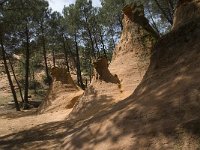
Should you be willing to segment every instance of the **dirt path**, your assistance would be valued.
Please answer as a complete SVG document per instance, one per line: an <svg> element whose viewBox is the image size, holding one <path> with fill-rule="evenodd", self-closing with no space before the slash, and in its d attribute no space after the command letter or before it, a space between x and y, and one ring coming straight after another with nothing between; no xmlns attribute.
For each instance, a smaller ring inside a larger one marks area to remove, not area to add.
<svg viewBox="0 0 200 150"><path fill-rule="evenodd" d="M54 137L60 134L58 133L65 133L64 122L65 119L71 110L70 109L62 111L60 111L52 113L48 113L37 115L36 110L33 110L25 112L15 112L15 110L11 110L11 109L6 111L2 108L1 107L0 116L0 149L18 149L20 146L20 149L53 149L57 149L57 145L62 144L61 140L62 136Z"/></svg>

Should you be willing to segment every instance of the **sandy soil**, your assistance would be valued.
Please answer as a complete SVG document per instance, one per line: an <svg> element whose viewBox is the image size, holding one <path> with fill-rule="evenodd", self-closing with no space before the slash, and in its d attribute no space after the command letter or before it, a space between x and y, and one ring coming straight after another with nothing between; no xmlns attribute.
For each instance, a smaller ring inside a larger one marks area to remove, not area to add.
<svg viewBox="0 0 200 150"><path fill-rule="evenodd" d="M0 149L21 149L56 149L56 147L60 144L62 144L61 140L63 136L54 137L54 135L64 133L65 129L60 130L56 127L59 123L59 125L64 124L60 122L63 122L66 118L69 113L70 113L71 109L65 110L60 111L52 113L39 114L34 110L19 112L17 112L13 109L5 108L1 108L0 115Z"/></svg>
<svg viewBox="0 0 200 150"><path fill-rule="evenodd" d="M36 110L25 111L21 112L15 112L15 110L11 110L6 113L5 112L4 110L2 114L0 114L0 130L1 136L8 135L6 134L16 133L21 131L30 129L41 124L42 124L64 120L71 110L70 109L68 110L63 110L58 112L41 114L39 116L36 111Z"/></svg>
<svg viewBox="0 0 200 150"><path fill-rule="evenodd" d="M129 96L124 99L114 102L108 97L110 91L114 88L120 88L112 83L96 82L94 87L98 87L98 91L90 87L89 92L94 94L84 93L82 100L75 104L74 110L85 110L74 113L75 120L68 116L71 109L56 109L53 113L47 112L43 114L38 114L32 111L16 113L11 111L0 115L0 149L10 150L11 149L48 149L85 150L157 150L165 149L194 150L200 150L200 99L200 53L199 49L200 45L200 17L196 20L174 28L171 32L160 39L153 49L150 65L141 82L133 92ZM88 114L86 118L76 119L76 117L83 115ZM111 90L105 91L103 83ZM86 101L88 107L85 108L84 101ZM87 103L90 98L92 103ZM88 104L96 106L95 108L88 105Z"/></svg>

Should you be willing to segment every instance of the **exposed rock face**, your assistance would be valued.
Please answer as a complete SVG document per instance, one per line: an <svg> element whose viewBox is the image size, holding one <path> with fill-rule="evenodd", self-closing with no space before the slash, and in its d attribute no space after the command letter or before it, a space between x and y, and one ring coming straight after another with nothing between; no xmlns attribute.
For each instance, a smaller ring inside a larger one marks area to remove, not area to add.
<svg viewBox="0 0 200 150"><path fill-rule="evenodd" d="M53 81L50 87L49 92L46 98L41 105L39 109L39 112L54 112L58 110L69 109L73 108L74 105L78 99L83 93L83 91L78 88L75 84L69 72L64 68L60 68L54 67L56 68L52 68L51 73L53 80Z"/></svg>
<svg viewBox="0 0 200 150"><path fill-rule="evenodd" d="M147 20L144 16L144 11L141 6L133 5L129 5L124 8L124 17L123 24L124 28L121 37L120 41L115 48L112 61L110 65L108 65L108 61L104 58L100 58L93 64L96 70L96 74L92 81L92 83L85 92L83 98L82 96L80 100L74 107L70 117L76 119L84 119L95 115L96 113L107 109L116 103L130 96L142 79L144 74L148 67L151 53L150 49L154 43L157 36L149 24Z"/></svg>
<svg viewBox="0 0 200 150"><path fill-rule="evenodd" d="M191 22L191 21L199 18L200 10L200 0L180 0L178 4L178 6L175 12L174 22L173 27L173 29L176 29L183 25L189 23L187 22Z"/></svg>
<svg viewBox="0 0 200 150"><path fill-rule="evenodd" d="M77 88L75 85L75 84L69 72L64 68L58 68L56 67L51 69L51 74L53 78L54 83L55 82L59 82L63 84L67 84L71 85L75 88Z"/></svg>
<svg viewBox="0 0 200 150"><path fill-rule="evenodd" d="M85 120L80 126L76 126L76 130L65 138L63 148L68 149L93 149L97 150L104 149L124 149L128 150L139 149L150 149L154 150L167 149L181 149L185 150L194 149L199 149L200 129L200 77L200 48L200 13L192 14L195 9L191 9L186 13L194 15L190 17L182 17L184 10L179 8L189 8L192 3L200 8L198 1L193 0L189 2L180 3L177 9L175 18L180 21L180 24L175 22L174 29L169 33L160 39L153 49L150 65L142 81L131 96L113 106L109 109L105 110L98 115L89 120ZM123 55L123 47L119 54ZM181 14L177 13L179 10Z"/></svg>
<svg viewBox="0 0 200 150"><path fill-rule="evenodd" d="M94 63L94 67L96 71L95 76L93 80L101 80L107 82L119 84L120 82L117 76L118 75L115 75L111 74L111 73L108 68L109 64L108 66L108 62L107 58L103 57L101 58L100 58L95 62Z"/></svg>
<svg viewBox="0 0 200 150"><path fill-rule="evenodd" d="M123 9L124 15L123 24L124 26L119 43L117 44L115 49L114 52L111 64L110 63L109 70L114 74L116 74L121 82L121 86L122 90L127 96L131 95L134 90L140 82L142 79L150 63L151 49L158 37L158 36L149 24L147 19L144 16L144 8L135 4L131 4L133 5L128 5Z"/></svg>

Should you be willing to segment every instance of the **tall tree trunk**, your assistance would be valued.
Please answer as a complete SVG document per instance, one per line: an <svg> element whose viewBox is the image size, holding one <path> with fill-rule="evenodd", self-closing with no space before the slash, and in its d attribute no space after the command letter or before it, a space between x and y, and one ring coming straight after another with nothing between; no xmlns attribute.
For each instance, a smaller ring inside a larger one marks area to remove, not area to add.
<svg viewBox="0 0 200 150"><path fill-rule="evenodd" d="M92 52L93 57L95 58L96 57L95 52L94 43L92 38L92 34L89 28L90 27L87 27L90 40Z"/></svg>
<svg viewBox="0 0 200 150"><path fill-rule="evenodd" d="M113 27L110 28L112 40L112 49L114 49L115 45L114 34Z"/></svg>
<svg viewBox="0 0 200 150"><path fill-rule="evenodd" d="M74 56L71 50L71 47L68 43L68 42L66 42L66 47L68 50L69 54L70 54L72 59L73 59L75 65L77 63L75 57L77 56ZM64 38L66 41L68 41L67 37L64 36ZM68 56L69 58L69 55Z"/></svg>
<svg viewBox="0 0 200 150"><path fill-rule="evenodd" d="M173 0L167 0L171 11L172 12L172 16L174 16L175 6L175 4Z"/></svg>
<svg viewBox="0 0 200 150"><path fill-rule="evenodd" d="M35 78L35 71L33 66L32 70L32 74L33 88L36 95L37 91L37 86L35 82L36 81Z"/></svg>
<svg viewBox="0 0 200 150"><path fill-rule="evenodd" d="M164 16L171 25L173 25L173 19L172 21L171 17L168 16L165 11L162 7L158 1L159 0L154 0L156 4L161 11Z"/></svg>
<svg viewBox="0 0 200 150"><path fill-rule="evenodd" d="M86 24L86 28L87 28L90 41L92 52L93 57L95 58L96 57L95 52L94 44L92 36L92 33L89 26L88 19L85 13Z"/></svg>
<svg viewBox="0 0 200 150"><path fill-rule="evenodd" d="M1 45L2 53L4 64L5 69L9 83L12 93L15 104L15 107L17 111L20 111L19 103L18 103L16 91L15 91L13 83L11 77L8 67L6 59L6 54L5 53L4 46L2 38L1 39Z"/></svg>
<svg viewBox="0 0 200 150"><path fill-rule="evenodd" d="M50 87L51 81L48 69L47 58L46 46L46 42L44 34L44 30L43 23L41 23L42 38L43 52L44 61L45 65L45 70L48 84Z"/></svg>
<svg viewBox="0 0 200 150"><path fill-rule="evenodd" d="M76 60L77 74L77 81L80 87L83 89L85 88L83 82L81 72L80 62L79 51L77 40L77 36L75 33L75 40L76 54Z"/></svg>
<svg viewBox="0 0 200 150"><path fill-rule="evenodd" d="M102 35L101 29L96 29L96 32L99 32L100 36L100 42L102 46L103 52L105 57L107 58L107 55L104 42L103 37L103 33ZM95 20L95 25L97 28L98 25L96 21ZM93 28L95 28L94 26ZM96 39L96 38L95 37L95 39ZM98 49L98 51L99 51L99 50Z"/></svg>
<svg viewBox="0 0 200 150"><path fill-rule="evenodd" d="M11 61L9 57L8 60L9 58L9 63L13 74L14 78L19 89L19 91L22 102L24 102L22 91L22 89L18 80L15 73L12 62Z"/></svg>
<svg viewBox="0 0 200 150"><path fill-rule="evenodd" d="M100 49L99 49L96 37L94 37L94 39L97 51L97 57L100 57Z"/></svg>
<svg viewBox="0 0 200 150"><path fill-rule="evenodd" d="M121 32L123 29L123 24L122 19L121 15L122 17L121 13L119 14L118 15L118 20L121 28Z"/></svg>
<svg viewBox="0 0 200 150"><path fill-rule="evenodd" d="M151 12L149 9L149 7L147 7L147 10L149 14L152 21L152 26L156 33L160 36L160 32L155 22Z"/></svg>
<svg viewBox="0 0 200 150"><path fill-rule="evenodd" d="M168 2L169 7L170 15L171 20L175 19L174 18L175 4L173 0L167 0Z"/></svg>
<svg viewBox="0 0 200 150"><path fill-rule="evenodd" d="M64 34L62 37L63 39L63 48L65 57L66 65L68 72L70 72L69 64L68 59L68 54L65 42Z"/></svg>
<svg viewBox="0 0 200 150"><path fill-rule="evenodd" d="M90 68L89 69L90 73L89 71L90 76L89 74L90 82L91 83L92 82L92 78L93 72L92 67L91 63L92 65L92 58L90 56Z"/></svg>
<svg viewBox="0 0 200 150"><path fill-rule="evenodd" d="M25 67L25 82L24 89L25 87L24 92L24 109L28 109L28 105L29 101L28 100L29 84L29 65L30 61L29 63L30 55L30 50L29 35L29 31L28 26L26 23L26 28L25 32L26 38L26 52L25 56L26 54Z"/></svg>
<svg viewBox="0 0 200 150"><path fill-rule="evenodd" d="M53 67L57 66L56 65L55 52L54 47L52 50L53 63Z"/></svg>
<svg viewBox="0 0 200 150"><path fill-rule="evenodd" d="M105 48L105 46L102 33L101 32L100 30L100 37L103 51L105 57L107 58L107 54Z"/></svg>

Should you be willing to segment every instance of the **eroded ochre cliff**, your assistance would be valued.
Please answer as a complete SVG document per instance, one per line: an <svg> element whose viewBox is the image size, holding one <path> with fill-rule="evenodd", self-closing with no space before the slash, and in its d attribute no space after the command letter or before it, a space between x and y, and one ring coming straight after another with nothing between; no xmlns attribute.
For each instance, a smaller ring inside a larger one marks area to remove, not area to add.
<svg viewBox="0 0 200 150"><path fill-rule="evenodd" d="M200 2L196 0L192 0L188 1L180 1L175 14L175 18L173 30L169 33L161 38L152 50L152 55L149 68L141 82L134 92L127 98L122 101L118 101L115 105L110 106L110 108L102 111L92 118L83 122L74 123L75 129L68 135L66 135L62 148L71 150L80 149L125 149L129 150L136 149L198 149L200 144L200 115L200 77L199 79L200 71L200 13L192 13L195 12L199 12ZM123 47L115 55L117 60L117 55L123 55L127 49L124 44ZM120 73L117 74L117 69L115 73L120 80ZM111 63L110 68L111 74L113 70ZM128 63L123 68L129 68ZM134 80L129 80L130 84L134 82ZM183 13L187 7L187 13ZM134 54L132 60L135 61ZM187 16L190 14L194 14L189 17ZM131 55L130 50L127 54ZM124 63L129 60L125 59ZM128 40L133 36L129 36ZM97 100L94 96L93 99ZM193 9L194 7L198 9Z"/></svg>
<svg viewBox="0 0 200 150"><path fill-rule="evenodd" d="M52 80L53 80L47 95L45 99L38 109L38 112L42 113L47 112L54 112L68 109L72 109L74 105L77 101L80 96L82 96L83 92L83 90L82 90L76 86L70 74L67 70L68 69L55 67L51 69Z"/></svg>
<svg viewBox="0 0 200 150"><path fill-rule="evenodd" d="M123 24L124 28L122 33L121 38L114 51L113 57L110 65L107 59L102 57L95 61L94 65L96 72L91 84L85 92L83 97L76 103L70 115L70 119L80 120L92 117L99 112L103 111L105 109L110 109L112 105L130 96L142 79L144 74L146 71L150 62L151 48L156 41L157 35L148 23L147 19L144 16L144 12L143 7L134 4L132 5L128 5L123 9L124 15Z"/></svg>
<svg viewBox="0 0 200 150"><path fill-rule="evenodd" d="M198 150L200 145L200 58L200 15L199 10L200 4L199 0L180 0L176 10L173 28L171 32L162 37L152 49L150 48L156 36L147 23L146 19L142 17L141 7L135 7L135 5L131 5L124 8L124 28L121 39L115 50L110 66L105 58L99 58L94 64L96 71L95 76L91 85L85 92L83 96L76 103L74 107L73 95L69 95L79 91L72 81L70 75L64 70L56 69L52 72L54 74L52 89L49 94L50 101L45 101L42 107L42 111L47 113L36 115L25 114L25 116L14 113L14 118L7 116L1 116L0 127L0 149L55 149L78 150L142 150L146 149L155 150L169 149L194 150ZM66 112L60 112L59 108L65 110L73 107L73 110L69 117ZM150 64L148 59L149 53L151 53ZM66 97L62 99L64 93ZM146 39L140 37L142 37L149 37ZM141 56L147 56L147 59Z"/></svg>

